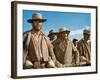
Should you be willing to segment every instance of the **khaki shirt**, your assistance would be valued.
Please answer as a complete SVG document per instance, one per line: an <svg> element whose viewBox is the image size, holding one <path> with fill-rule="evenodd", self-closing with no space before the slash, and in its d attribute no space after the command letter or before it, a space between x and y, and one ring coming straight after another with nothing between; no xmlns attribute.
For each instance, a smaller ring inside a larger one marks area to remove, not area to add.
<svg viewBox="0 0 100 80"><path fill-rule="evenodd" d="M91 61L91 51L90 51L90 47L89 44L84 42L84 40L82 39L79 41L79 43L78 43L78 50L79 50L79 54L80 54L80 66L82 64L83 66L84 64L90 64ZM83 63L84 63L84 64Z"/></svg>

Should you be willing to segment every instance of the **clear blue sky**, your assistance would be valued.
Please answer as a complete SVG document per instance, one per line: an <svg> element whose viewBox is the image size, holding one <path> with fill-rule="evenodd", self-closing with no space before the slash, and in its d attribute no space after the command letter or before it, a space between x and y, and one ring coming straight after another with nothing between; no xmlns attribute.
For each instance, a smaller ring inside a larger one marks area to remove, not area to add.
<svg viewBox="0 0 100 80"><path fill-rule="evenodd" d="M82 38L82 33L83 29L87 28L86 27L90 28L91 24L91 14L89 13L79 13L75 12L77 13L73 12L59 12L45 11L41 11L27 10L23 10L23 30L24 32L30 30L32 28L31 24L26 21L31 18L32 18L32 14L37 13L41 13L43 16L43 18L47 19L47 22L44 23L42 29L43 33L44 32L47 36L49 32L49 30L54 29L54 31L59 31L59 28L64 27L65 27L71 30L72 34L72 36L70 33L69 38L71 39L75 38L79 39Z"/></svg>

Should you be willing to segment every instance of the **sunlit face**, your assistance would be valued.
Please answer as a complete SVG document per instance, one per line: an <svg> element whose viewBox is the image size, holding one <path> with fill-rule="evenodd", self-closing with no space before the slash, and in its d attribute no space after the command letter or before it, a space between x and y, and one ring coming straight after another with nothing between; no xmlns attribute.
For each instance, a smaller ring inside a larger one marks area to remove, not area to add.
<svg viewBox="0 0 100 80"><path fill-rule="evenodd" d="M36 20L38 21L34 21L32 25L33 25L33 29L37 31L40 31L42 27L43 23L44 22L40 21Z"/></svg>
<svg viewBox="0 0 100 80"><path fill-rule="evenodd" d="M69 35L65 32L61 32L61 34L60 32L61 36L63 39L67 37Z"/></svg>

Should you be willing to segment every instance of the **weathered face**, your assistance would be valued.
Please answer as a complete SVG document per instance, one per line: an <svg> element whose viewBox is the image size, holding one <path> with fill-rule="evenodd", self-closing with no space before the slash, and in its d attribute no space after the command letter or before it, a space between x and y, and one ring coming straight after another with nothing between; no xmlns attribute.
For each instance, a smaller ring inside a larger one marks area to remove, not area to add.
<svg viewBox="0 0 100 80"><path fill-rule="evenodd" d="M53 34L50 36L50 40L54 40L56 36L57 35Z"/></svg>
<svg viewBox="0 0 100 80"><path fill-rule="evenodd" d="M90 38L90 34L85 34L84 32L84 38L85 40L89 40Z"/></svg>
<svg viewBox="0 0 100 80"><path fill-rule="evenodd" d="M63 39L67 37L69 35L65 32L61 32L61 34L60 32L61 36Z"/></svg>
<svg viewBox="0 0 100 80"><path fill-rule="evenodd" d="M40 21L36 20L38 21L34 21L32 25L34 30L39 31L41 30L43 23L44 22Z"/></svg>

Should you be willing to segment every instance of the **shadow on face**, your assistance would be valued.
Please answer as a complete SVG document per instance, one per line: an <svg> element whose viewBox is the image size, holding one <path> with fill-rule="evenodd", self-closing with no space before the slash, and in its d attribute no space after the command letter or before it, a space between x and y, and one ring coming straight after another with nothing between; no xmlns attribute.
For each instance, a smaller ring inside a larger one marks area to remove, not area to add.
<svg viewBox="0 0 100 80"><path fill-rule="evenodd" d="M90 39L90 34L88 34L84 33L84 38L86 41Z"/></svg>
<svg viewBox="0 0 100 80"><path fill-rule="evenodd" d="M60 37L64 39L68 36L67 32L60 32Z"/></svg>
<svg viewBox="0 0 100 80"><path fill-rule="evenodd" d="M38 21L34 21L32 24L34 30L39 31L41 30L43 23L42 21L36 20Z"/></svg>

